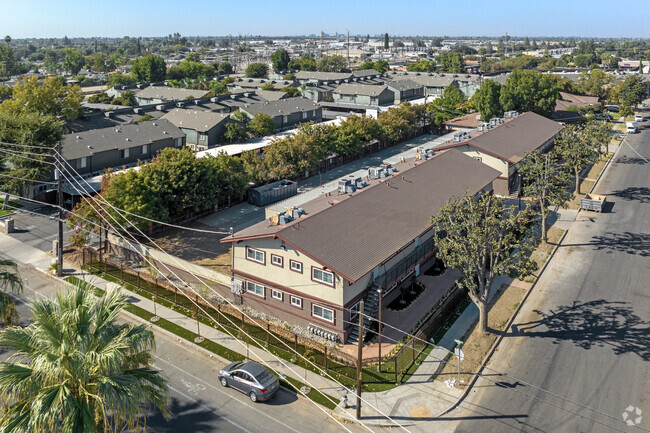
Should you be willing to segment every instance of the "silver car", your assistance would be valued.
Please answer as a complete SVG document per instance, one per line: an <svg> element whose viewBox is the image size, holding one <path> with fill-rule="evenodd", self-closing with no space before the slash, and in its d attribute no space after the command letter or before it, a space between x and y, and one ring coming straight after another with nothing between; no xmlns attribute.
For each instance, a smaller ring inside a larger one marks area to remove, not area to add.
<svg viewBox="0 0 650 433"><path fill-rule="evenodd" d="M279 389L279 379L266 368L252 361L244 362L238 361L230 364L225 367L219 373L219 381L225 387L231 387L240 391L248 395L252 402L265 401L271 398Z"/></svg>

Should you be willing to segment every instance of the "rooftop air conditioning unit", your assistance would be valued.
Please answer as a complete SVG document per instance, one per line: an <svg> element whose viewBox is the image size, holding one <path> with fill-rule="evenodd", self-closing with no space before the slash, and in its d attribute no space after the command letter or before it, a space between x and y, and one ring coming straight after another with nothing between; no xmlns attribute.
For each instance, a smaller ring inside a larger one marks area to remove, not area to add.
<svg viewBox="0 0 650 433"><path fill-rule="evenodd" d="M184 106L184 102L180 101L179 101L175 103L176 107L181 108Z"/></svg>
<svg viewBox="0 0 650 433"><path fill-rule="evenodd" d="M454 133L453 140L456 142L461 142L463 134L461 133L456 133L455 135Z"/></svg>
<svg viewBox="0 0 650 433"><path fill-rule="evenodd" d="M106 118L111 118L113 115L112 111L107 111L105 112L104 113L104 114Z"/></svg>
<svg viewBox="0 0 650 433"><path fill-rule="evenodd" d="M162 105L156 105L156 110L159 111L165 111L165 106L161 104Z"/></svg>
<svg viewBox="0 0 650 433"><path fill-rule="evenodd" d="M479 125L478 123L477 129L479 132L483 132L483 131L487 130L487 127L485 123L480 123Z"/></svg>
<svg viewBox="0 0 650 433"><path fill-rule="evenodd" d="M356 188L349 179L340 179L338 182L338 191L342 193L353 193L356 189Z"/></svg>
<svg viewBox="0 0 650 433"><path fill-rule="evenodd" d="M389 163L383 163L382 162L381 167L386 173L386 177L387 176L398 171Z"/></svg>
<svg viewBox="0 0 650 433"><path fill-rule="evenodd" d="M380 167L370 167L368 171L368 176L373 179L378 179L386 176L384 169Z"/></svg>
<svg viewBox="0 0 650 433"><path fill-rule="evenodd" d="M134 108L133 111L135 114L140 114L142 113L142 109L140 108Z"/></svg>

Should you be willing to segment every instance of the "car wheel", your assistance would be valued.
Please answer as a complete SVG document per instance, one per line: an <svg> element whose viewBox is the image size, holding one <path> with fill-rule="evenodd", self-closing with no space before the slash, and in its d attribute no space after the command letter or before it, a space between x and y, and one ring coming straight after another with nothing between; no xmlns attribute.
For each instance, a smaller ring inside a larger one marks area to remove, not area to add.
<svg viewBox="0 0 650 433"><path fill-rule="evenodd" d="M223 378L220 378L220 383L221 381L222 386L227 387L228 385L228 383L225 377L221 377Z"/></svg>
<svg viewBox="0 0 650 433"><path fill-rule="evenodd" d="M258 398L255 392L250 392L249 396L252 402L254 402L254 403L258 401Z"/></svg>

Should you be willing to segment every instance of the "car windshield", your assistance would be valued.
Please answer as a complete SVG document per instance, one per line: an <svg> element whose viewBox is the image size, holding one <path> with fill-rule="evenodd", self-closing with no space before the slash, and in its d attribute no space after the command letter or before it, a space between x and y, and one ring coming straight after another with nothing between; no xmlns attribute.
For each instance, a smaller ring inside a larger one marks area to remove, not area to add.
<svg viewBox="0 0 650 433"><path fill-rule="evenodd" d="M268 370L264 370L256 376L256 380L260 383L264 383L268 381L272 378L274 378L274 377Z"/></svg>

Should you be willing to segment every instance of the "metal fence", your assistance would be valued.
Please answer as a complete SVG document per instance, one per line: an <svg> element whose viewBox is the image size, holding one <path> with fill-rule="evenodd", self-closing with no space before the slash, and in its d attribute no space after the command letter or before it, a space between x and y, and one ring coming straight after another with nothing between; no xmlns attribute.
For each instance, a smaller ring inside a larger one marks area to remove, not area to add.
<svg viewBox="0 0 650 433"><path fill-rule="evenodd" d="M179 287L163 279L155 278L148 273L136 270L121 262L112 259L90 248L82 250L82 262L91 272L114 280L128 290L143 293L149 297L155 296L158 302L162 304L168 303L188 315L225 333L245 341L252 345L265 348L282 358L307 368L314 369L298 356L295 351L326 371L334 374L345 386L353 386L356 379L356 357L309 339L304 338L276 323L259 319L251 320L235 306L216 302L206 299L189 286ZM397 353L381 357L381 369L377 368L380 363L379 358L363 358L362 379L364 383L398 383L423 353L426 347L425 343L416 339L408 338ZM438 329L461 300L464 295L460 293L448 297L439 308L423 324L417 332L418 337L425 341ZM242 330L251 337L246 337Z"/></svg>

